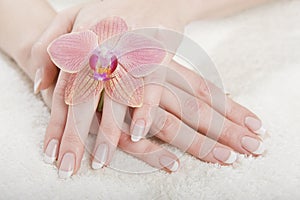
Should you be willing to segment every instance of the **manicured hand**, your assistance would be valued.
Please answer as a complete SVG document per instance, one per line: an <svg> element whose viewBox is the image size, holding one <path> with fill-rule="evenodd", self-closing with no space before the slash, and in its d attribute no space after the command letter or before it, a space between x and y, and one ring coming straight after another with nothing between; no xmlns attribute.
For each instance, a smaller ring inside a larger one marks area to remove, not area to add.
<svg viewBox="0 0 300 200"><path fill-rule="evenodd" d="M150 7L146 1L113 1L106 3L100 1L96 1L82 6L72 8L59 13L53 22L32 49L32 56L38 58L41 63L37 65L44 66L36 72L35 85L35 92L48 87L48 83L56 77L58 72L56 66L52 63L47 54L46 50L49 44L56 38L66 33L82 31L87 30L101 20L109 16L121 16L128 23L129 28L148 27L159 25L181 31L185 24L181 18L174 18L175 15L167 17L163 11L159 14L157 11L158 4L154 4ZM62 101L64 92L60 88L65 88L70 76L65 73L61 73L58 79L56 88L53 95L51 119L47 130L45 142L45 150L47 155L48 150L48 146L51 147L50 161L54 159L53 155L58 156L58 165L62 168L62 162L66 152L73 152L73 154L67 154L67 158L72 157L75 163L73 169L74 173L78 170L83 152L83 144L96 108L96 103L89 114L84 118L85 122L85 127L79 130L85 133L78 133L73 126L76 124L72 118L74 110L77 110L77 105L66 106ZM148 131L151 125L151 119L147 118L145 122L143 131L136 131L136 126L141 122L137 120L152 106L158 106L162 90L154 86L145 86L143 106L135 111L133 124L131 126L132 140L137 141L143 137ZM109 102L113 102L120 107L120 122L125 116L126 107L111 100L112 95L104 95L105 102L103 110L107 117L103 117L100 130L103 130L99 136L101 142L101 135L111 136L112 145L109 149L113 152L118 143L121 131L116 122L111 122L109 115L112 111L111 107L105 106ZM71 135L80 135L81 142L78 140L69 139ZM115 28L110 24L102 24L105 29ZM92 102L97 102L100 97L98 94ZM160 16L164 16L165 21L161 22ZM95 153L98 151L98 142L95 147ZM174 15L177 11L177 7L173 9ZM157 14L154 17L152 14L155 10ZM101 28L93 31L102 31ZM159 74L162 79L164 74ZM99 12L99 10L105 10L105 12ZM104 33L101 37L107 37ZM78 106L83 109L84 105ZM87 107L91 102L87 102ZM99 38L101 40L106 38Z"/></svg>

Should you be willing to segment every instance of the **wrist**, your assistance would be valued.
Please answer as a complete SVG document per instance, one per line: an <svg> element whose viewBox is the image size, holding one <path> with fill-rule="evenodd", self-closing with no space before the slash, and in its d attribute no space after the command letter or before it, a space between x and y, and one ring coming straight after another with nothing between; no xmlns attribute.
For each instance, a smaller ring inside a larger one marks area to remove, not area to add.
<svg viewBox="0 0 300 200"><path fill-rule="evenodd" d="M34 76L32 68L33 68L32 64L30 61L31 48L34 43L39 37L46 28L55 15L55 11L53 9L46 1L34 0L30 0L18 1L18 7L15 6L16 2L7 0L5 1L1 1L0 16L0 23L3 31L0 32L0 48L9 56L15 60L16 62L32 80Z"/></svg>
<svg viewBox="0 0 300 200"><path fill-rule="evenodd" d="M24 33L24 38L20 44L18 48L15 49L11 56L15 61L29 77L32 80L34 80L35 75L37 68L42 67L40 66L36 66L35 64L36 59L37 60L41 58L35 58L32 56L32 52L34 47L37 43L40 37L49 25L54 17L53 13L47 13L50 15L46 15L39 21L43 23L42 24L36 23L32 24L32 26L31 31L26 31L28 32Z"/></svg>

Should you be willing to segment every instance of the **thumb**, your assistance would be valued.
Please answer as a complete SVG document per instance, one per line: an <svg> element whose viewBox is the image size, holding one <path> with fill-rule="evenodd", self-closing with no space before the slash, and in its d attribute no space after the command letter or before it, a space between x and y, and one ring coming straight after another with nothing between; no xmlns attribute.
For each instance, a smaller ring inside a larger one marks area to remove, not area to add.
<svg viewBox="0 0 300 200"><path fill-rule="evenodd" d="M77 7L73 7L58 13L50 25L33 45L31 51L31 57L33 58L36 71L34 83L34 92L37 93L41 90L47 89L53 84L57 77L59 69L52 63L46 49L53 40L61 35L68 33L72 30L73 23L76 16L80 8L78 5Z"/></svg>

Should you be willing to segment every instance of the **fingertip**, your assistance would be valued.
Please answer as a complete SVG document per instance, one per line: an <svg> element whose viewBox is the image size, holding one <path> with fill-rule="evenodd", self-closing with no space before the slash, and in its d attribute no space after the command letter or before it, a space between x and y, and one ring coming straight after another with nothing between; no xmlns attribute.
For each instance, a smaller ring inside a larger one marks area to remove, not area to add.
<svg viewBox="0 0 300 200"><path fill-rule="evenodd" d="M49 164L53 164L57 157L58 149L59 145L59 141L56 139L51 139L49 142L48 141L46 146L46 142L45 140L44 151L44 159L45 163Z"/></svg>
<svg viewBox="0 0 300 200"><path fill-rule="evenodd" d="M73 153L68 152L63 155L63 156L59 166L59 170L58 172L59 178L65 179L71 177L77 171L75 167L75 159L76 161L75 154Z"/></svg>
<svg viewBox="0 0 300 200"><path fill-rule="evenodd" d="M164 170L170 173L175 172L179 169L180 164L178 158L173 156L168 155L164 155L160 157L159 161L162 166Z"/></svg>
<svg viewBox="0 0 300 200"><path fill-rule="evenodd" d="M133 142L137 142L141 140L143 138L140 136L131 135L131 141Z"/></svg>
<svg viewBox="0 0 300 200"><path fill-rule="evenodd" d="M144 134L146 126L146 121L143 119L137 119L133 124L131 130L132 130L131 133L131 139L133 142L137 142L144 137Z"/></svg>
<svg viewBox="0 0 300 200"><path fill-rule="evenodd" d="M108 161L109 149L109 145L103 142L104 143L100 143L97 147L96 145L96 150L94 154L94 157L92 163L92 167L95 171L96 170L103 168Z"/></svg>

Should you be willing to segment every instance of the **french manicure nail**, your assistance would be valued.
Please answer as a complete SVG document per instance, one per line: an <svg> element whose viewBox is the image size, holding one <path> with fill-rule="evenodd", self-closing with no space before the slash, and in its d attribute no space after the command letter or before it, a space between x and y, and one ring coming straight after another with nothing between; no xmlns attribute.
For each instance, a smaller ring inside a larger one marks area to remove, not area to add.
<svg viewBox="0 0 300 200"><path fill-rule="evenodd" d="M63 157L59 170L59 177L63 179L69 178L73 173L74 169L75 161L75 157L73 153L66 153Z"/></svg>
<svg viewBox="0 0 300 200"><path fill-rule="evenodd" d="M226 164L231 164L235 162L237 158L237 154L231 150L225 148L217 147L215 149L214 147L213 153L214 157L218 160Z"/></svg>
<svg viewBox="0 0 300 200"><path fill-rule="evenodd" d="M242 138L242 145L245 149L254 154L258 155L262 154L265 150L264 146L262 142L263 141L260 141L251 137L246 136Z"/></svg>
<svg viewBox="0 0 300 200"><path fill-rule="evenodd" d="M108 145L104 143L100 144L99 144L96 151L92 164L92 168L96 170L97 169L99 169L103 167L107 160L108 152Z"/></svg>
<svg viewBox="0 0 300 200"><path fill-rule="evenodd" d="M266 131L266 130L263 126L261 121L255 118L251 117L246 117L245 119L245 123L248 128L255 133L259 135L265 135Z"/></svg>
<svg viewBox="0 0 300 200"><path fill-rule="evenodd" d="M39 88L41 84L42 80L42 71L41 69L37 69L35 76L34 85L34 93L37 94L40 90L40 88Z"/></svg>
<svg viewBox="0 0 300 200"><path fill-rule="evenodd" d="M53 163L56 159L57 152L58 146L58 140L54 139L52 139L48 144L44 154L44 161L49 164L53 164Z"/></svg>
<svg viewBox="0 0 300 200"><path fill-rule="evenodd" d="M177 160L174 160L174 159L167 156L162 156L159 161L160 161L160 164L164 167L171 171L172 172L174 172L178 170L179 166L179 164Z"/></svg>
<svg viewBox="0 0 300 200"><path fill-rule="evenodd" d="M145 128L145 121L140 119L138 120L136 120L136 121L133 128L131 136L131 140L134 142L138 142L141 138L142 139Z"/></svg>

